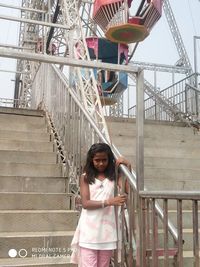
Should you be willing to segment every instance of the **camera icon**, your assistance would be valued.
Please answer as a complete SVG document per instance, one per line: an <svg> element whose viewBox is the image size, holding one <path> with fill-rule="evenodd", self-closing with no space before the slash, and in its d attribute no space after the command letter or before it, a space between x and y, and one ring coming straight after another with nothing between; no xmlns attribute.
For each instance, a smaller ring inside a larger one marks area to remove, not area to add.
<svg viewBox="0 0 200 267"><path fill-rule="evenodd" d="M27 250L23 248L18 251L15 249L10 249L8 252L8 256L12 258L18 257L17 256L17 254L20 258L24 258L27 257L28 252L27 251Z"/></svg>

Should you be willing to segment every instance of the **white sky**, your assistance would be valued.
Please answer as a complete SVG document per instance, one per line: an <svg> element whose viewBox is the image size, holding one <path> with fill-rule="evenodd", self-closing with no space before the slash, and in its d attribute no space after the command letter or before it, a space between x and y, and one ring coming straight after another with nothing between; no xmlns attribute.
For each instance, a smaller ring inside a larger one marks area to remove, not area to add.
<svg viewBox="0 0 200 267"><path fill-rule="evenodd" d="M17 45L18 43L18 29L19 23L0 19L0 44L12 44ZM14 84L15 74L8 73L0 71L0 97L7 98L11 98L11 100L14 96ZM15 70L16 66L16 61L11 59L1 58L0 56L0 70ZM0 7L0 15L13 16L19 16L19 11L18 11L14 9L9 9ZM0 0L0 3L14 5L20 5L21 1L19 0Z"/></svg>
<svg viewBox="0 0 200 267"><path fill-rule="evenodd" d="M165 16L162 17L153 29L149 37L140 44L134 56L133 60L166 64L174 64L179 59L174 42L168 27ZM170 0L177 24L187 51L193 67L193 35L200 36L200 0ZM18 41L18 31L17 27L18 23L9 21L1 20L0 18L0 43L17 45ZM0 80L1 84L0 89L0 97L9 98L13 98L14 86L14 80L15 75L3 72L0 72ZM15 60L0 58L0 70L11 70L15 69ZM15 16L20 12L13 9L8 9L0 7L0 15ZM14 5L18 5L22 2L19 0L0 0L0 3L4 3ZM200 72L200 40L198 43L198 69ZM166 80L164 74L162 74L160 79Z"/></svg>
<svg viewBox="0 0 200 267"><path fill-rule="evenodd" d="M163 11L163 15L162 17L155 26L148 37L140 44L136 51L134 58L137 61L152 62L157 63L174 65L179 59L179 56L171 33ZM185 46L188 56L193 67L194 65L194 57L193 40L193 36L200 36L200 0L170 0L170 2L175 18L177 24ZM161 87L162 89L172 84L172 77L165 73L159 73L157 83L161 82ZM198 47L198 58L200 59L200 41L199 39L197 49ZM179 80L184 77L177 74L175 78ZM199 68L200 66L200 60L199 61ZM162 79L164 81L158 81ZM169 82L165 84L165 82ZM197 69L200 70L200 68Z"/></svg>

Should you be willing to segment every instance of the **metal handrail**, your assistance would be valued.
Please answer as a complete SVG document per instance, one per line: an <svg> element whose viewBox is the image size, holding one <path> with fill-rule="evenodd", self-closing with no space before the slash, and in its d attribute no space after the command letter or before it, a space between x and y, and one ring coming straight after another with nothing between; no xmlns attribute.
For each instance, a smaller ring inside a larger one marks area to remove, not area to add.
<svg viewBox="0 0 200 267"><path fill-rule="evenodd" d="M169 199L192 200L200 200L200 191L139 191L139 195L142 197L148 198L165 199Z"/></svg>
<svg viewBox="0 0 200 267"><path fill-rule="evenodd" d="M173 200L176 204L177 220L178 242L177 241L178 248L176 256L177 261L179 266L184 266L184 249L183 244L185 243L183 237L184 220L183 213L183 204L185 200L190 201L192 205L192 212L193 244L193 258L194 266L198 267L200 263L199 252L199 246L200 248L199 239L198 219L200 196L200 191L195 191L191 192L187 191L147 191L139 191L140 203L142 207L147 207L151 206L152 210L148 209L147 212L148 214L153 213L155 214L155 201L158 200L163 201L164 211L165 215L164 218L164 250L163 257L164 255L165 266L168 266L169 262L168 243L168 236L166 232L166 223L168 216L168 201ZM150 249L150 255L152 255L152 260L153 266L158 266L158 254L156 253L157 249L157 242L158 230L156 226L156 219L153 218L152 225L153 233L151 242L155 244ZM146 228L145 222L141 222L141 227L144 231L142 238L143 242L147 241L149 240L145 238L151 233L147 230L146 232L145 226ZM143 253L142 257L142 261L147 261Z"/></svg>
<svg viewBox="0 0 200 267"><path fill-rule="evenodd" d="M131 177L129 176L130 172L128 170L125 166L122 165L120 166L125 175L129 178L129 181L130 183L137 192L137 188L136 181L137 179L136 174L134 170L132 170L132 175ZM168 221L168 225L169 231L171 234L174 240L177 241L178 239L178 234L176 229L173 224L169 219ZM161 220L162 222L164 218L164 214L162 209L158 203L156 201L155 205L156 209L158 215ZM120 153L114 145L112 143L112 148L114 153L116 157L121 157L121 155ZM146 190L148 189L144 187L145 192L149 192Z"/></svg>
<svg viewBox="0 0 200 267"><path fill-rule="evenodd" d="M190 88L197 92L198 93L200 93L200 89L199 91L197 87L196 89L196 87L191 85L191 84L186 83L186 85L185 83L186 87Z"/></svg>
<svg viewBox="0 0 200 267"><path fill-rule="evenodd" d="M194 73L177 82L172 85L167 87L161 91L157 92L161 96L167 99L172 103L174 103L174 117L176 120L177 116L176 107L179 111L180 109L180 116L182 119L182 115L188 113L186 112L193 113L194 113L193 106L192 107L193 104L188 105L189 100L187 99L186 94L186 86L189 84L185 81L190 81L190 79L192 83L189 83L190 87L191 90L195 91L193 81L194 83L194 77L199 76L200 74L198 73ZM160 105L159 101L156 102L156 98L154 99L153 97L149 97L144 101L145 105L145 114L146 112L145 118L148 118L148 114L152 109L153 113L151 116L151 119L157 119L162 120L162 119L166 120L171 120L172 118L166 114L166 116L164 116L164 109L159 107ZM132 115L129 115L134 117L136 109L136 106L133 106L128 109L128 113ZM146 107L148 102L152 101L148 107ZM178 85L182 85L181 92L179 88L180 86ZM197 106L197 102L195 100L194 105ZM177 93L176 88L178 88L178 92ZM190 103L192 101L191 97L190 99ZM196 112L198 109L198 107L196 107ZM193 98L196 96L192 96Z"/></svg>
<svg viewBox="0 0 200 267"><path fill-rule="evenodd" d="M24 100L18 99L1 98L0 98L0 106L3 107L8 107L12 108L15 107L26 108L26 109L28 108Z"/></svg>

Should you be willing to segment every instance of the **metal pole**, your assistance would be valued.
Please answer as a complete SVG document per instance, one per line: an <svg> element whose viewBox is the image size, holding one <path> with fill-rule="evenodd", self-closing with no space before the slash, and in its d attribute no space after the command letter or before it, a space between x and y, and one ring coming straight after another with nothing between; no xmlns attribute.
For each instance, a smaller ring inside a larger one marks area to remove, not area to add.
<svg viewBox="0 0 200 267"><path fill-rule="evenodd" d="M143 189L144 189L144 139L144 133L143 135L144 129L144 75L142 70L139 70L137 74L136 100L136 127L137 131L136 146L136 168L137 184L137 188L138 192ZM139 258L140 262L138 266L143 267L145 266L145 243L144 238L145 238L143 229L145 228L144 216L143 211L144 211L143 207L144 203L139 197L139 194L138 193L137 210L138 208L139 238Z"/></svg>
<svg viewBox="0 0 200 267"><path fill-rule="evenodd" d="M193 214L193 245L194 261L194 267L198 267L199 265L200 260L199 259L199 242L198 225L198 202L197 200L193 200L192 202Z"/></svg>
<svg viewBox="0 0 200 267"><path fill-rule="evenodd" d="M10 48L24 50L33 50L33 48L23 46L23 47L18 46L14 45L4 44L0 43L0 47L2 47L10 49Z"/></svg>
<svg viewBox="0 0 200 267"><path fill-rule="evenodd" d="M136 148L136 164L137 184L137 190L139 191L144 189L144 80L143 71L139 71L137 74L137 85L136 92L137 94L136 99L137 103L136 108L136 124L137 134L136 143L137 141Z"/></svg>
<svg viewBox="0 0 200 267"><path fill-rule="evenodd" d="M197 39L200 39L200 37L196 36L194 36L194 69L195 75L198 71L197 70L197 44L196 43ZM197 87L197 81L195 77L195 87Z"/></svg>
<svg viewBox="0 0 200 267"><path fill-rule="evenodd" d="M197 64L197 39L200 39L200 37L198 36L194 36L194 63L195 79L195 87L198 88L197 71L198 73ZM196 111L197 117L199 112L198 103L198 94L195 90L195 97L196 107Z"/></svg>
<svg viewBox="0 0 200 267"><path fill-rule="evenodd" d="M46 12L45 10L41 10L30 8L26 8L19 6L15 6L7 4L1 3L0 2L0 7L3 7L13 9L18 9L22 11L28 11L38 13L46 13Z"/></svg>
<svg viewBox="0 0 200 267"><path fill-rule="evenodd" d="M109 70L118 71L122 71L134 74L139 69L132 66L125 65L121 65L106 63L92 61L77 59L70 58L68 57L54 56L35 53L25 52L21 52L10 49L6 49L0 48L0 57L13 58L19 59L22 60L37 61L47 63L56 64L60 64L77 67L89 68L93 68Z"/></svg>
<svg viewBox="0 0 200 267"><path fill-rule="evenodd" d="M2 15L0 13L0 19L5 20L13 21L18 22L28 23L36 25L51 27L55 27L56 28L68 30L71 28L66 26L65 26L61 24L51 23L49 23L42 21L30 19L27 19L15 17Z"/></svg>
<svg viewBox="0 0 200 267"><path fill-rule="evenodd" d="M177 220L178 236L178 267L183 267L183 221L182 204L182 200L177 200Z"/></svg>

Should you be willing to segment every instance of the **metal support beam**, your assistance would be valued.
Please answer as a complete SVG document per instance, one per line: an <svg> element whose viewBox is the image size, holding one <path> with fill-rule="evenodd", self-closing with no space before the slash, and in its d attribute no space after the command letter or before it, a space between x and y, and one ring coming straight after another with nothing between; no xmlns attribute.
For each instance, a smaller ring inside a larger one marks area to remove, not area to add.
<svg viewBox="0 0 200 267"><path fill-rule="evenodd" d="M137 190L139 191L143 191L144 189L144 75L143 71L141 71L137 73L137 77L136 98L137 102L136 107L137 111L136 112L136 127L137 131L136 144L136 164ZM144 234L143 229L144 225L143 216L143 206L144 202L140 202L139 194L138 196L138 202L137 200L138 205L137 209L138 211L138 215L139 225L142 227L139 227L139 236L140 258L140 266L145 266L144 263L144 250L145 246L144 241Z"/></svg>
<svg viewBox="0 0 200 267"><path fill-rule="evenodd" d="M175 46L176 44L177 51L180 57L180 58L183 62L184 66L189 68L189 70L187 74L189 75L193 72L192 67L185 47L177 24L174 16L173 11L171 7L170 2L169 0L164 0L163 5L163 10L164 10L167 21L174 40Z"/></svg>
<svg viewBox="0 0 200 267"><path fill-rule="evenodd" d="M23 8L25 7L11 5L0 3L0 7L8 8L13 9L18 9L24 11L28 11L38 13L46 13L46 11L42 10L35 9L31 8Z"/></svg>
<svg viewBox="0 0 200 267"><path fill-rule="evenodd" d="M94 0L82 0L83 3L93 4L94 2Z"/></svg>
<svg viewBox="0 0 200 267"><path fill-rule="evenodd" d="M194 36L194 72L197 73L198 73L197 56L197 40L200 40L200 36ZM195 82L195 87L199 86L197 84L197 77L196 75Z"/></svg>
<svg viewBox="0 0 200 267"><path fill-rule="evenodd" d="M137 137L136 156L136 167L137 185L137 189L142 191L143 189L144 191L144 76L143 71L139 71L137 75L137 93L136 97L137 101L136 108L137 108L136 119Z"/></svg>
<svg viewBox="0 0 200 267"><path fill-rule="evenodd" d="M129 73L136 73L138 72L138 68L131 66L113 64L97 62L91 61L74 59L65 57L52 56L48 55L31 53L27 52L23 52L15 51L11 49L0 49L0 57L12 58L25 60L36 61L53 64L61 64L76 67L90 68L101 69L117 71L123 71Z"/></svg>
<svg viewBox="0 0 200 267"><path fill-rule="evenodd" d="M197 58L197 40L200 40L200 36L194 36L194 69L195 73L199 72L198 71ZM195 90L195 97L196 111L197 117L199 114L199 95ZM195 78L195 87L198 88L198 76L196 75Z"/></svg>
<svg viewBox="0 0 200 267"><path fill-rule="evenodd" d="M27 74L27 72L22 72L10 70L6 70L0 69L0 72L11 73L23 74Z"/></svg>
<svg viewBox="0 0 200 267"><path fill-rule="evenodd" d="M129 64L136 67L139 67L145 70L155 71L164 72L177 73L184 74L188 73L188 72L190 69L186 67L180 67L172 65L163 64L151 63L146 62L130 61L130 63Z"/></svg>
<svg viewBox="0 0 200 267"><path fill-rule="evenodd" d="M5 44L1 44L0 42L0 47L9 48L9 49L13 48L13 49L28 50L33 50L33 49L29 47L24 47L26 46L22 47L14 45L11 45L7 44L9 45Z"/></svg>
<svg viewBox="0 0 200 267"><path fill-rule="evenodd" d="M64 26L61 24L57 24L45 22L36 20L20 18L9 16L0 15L0 19L12 21L19 22L27 23L37 25L51 27L62 29L69 30L70 28L66 26Z"/></svg>

